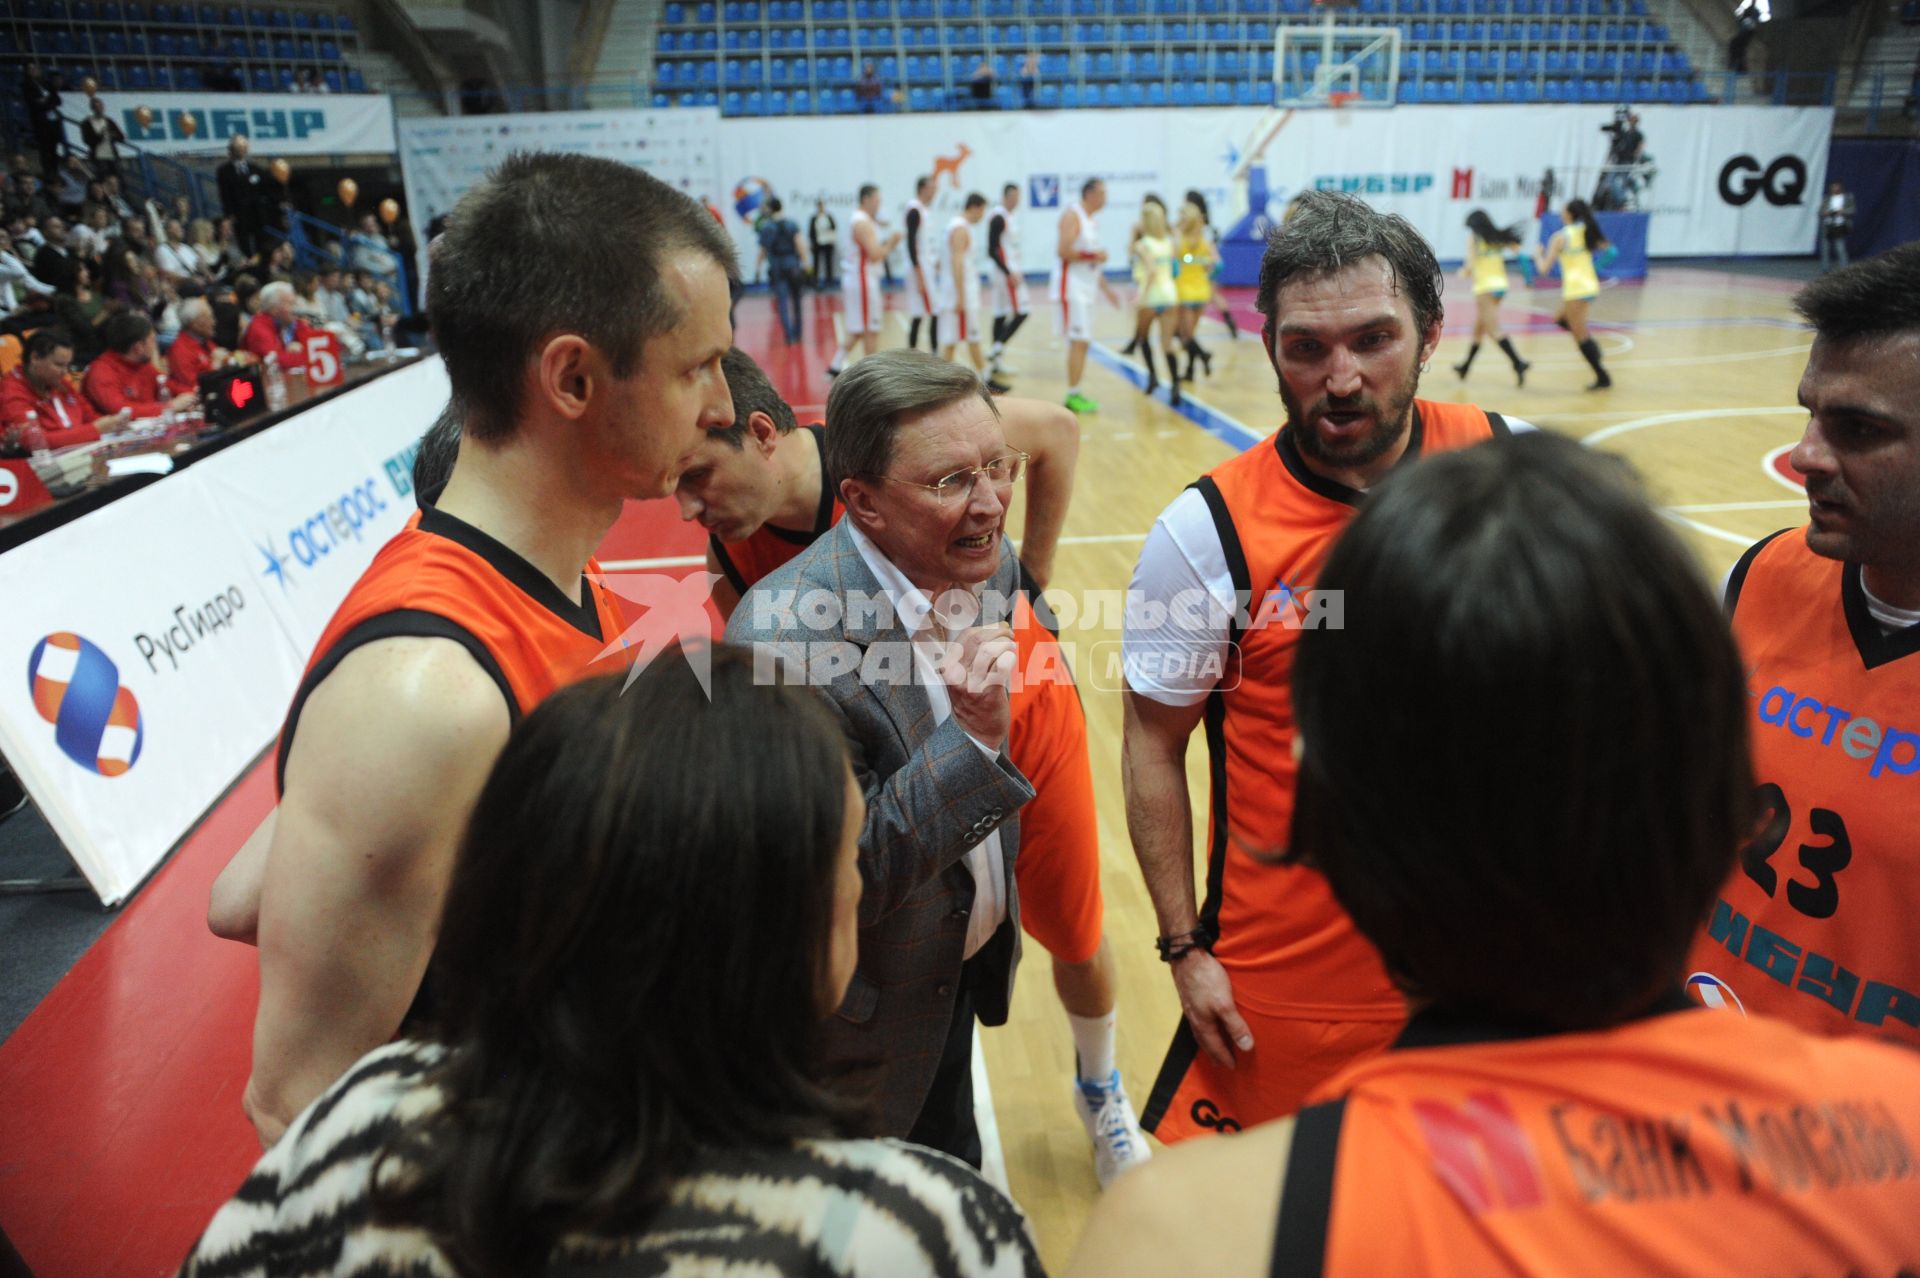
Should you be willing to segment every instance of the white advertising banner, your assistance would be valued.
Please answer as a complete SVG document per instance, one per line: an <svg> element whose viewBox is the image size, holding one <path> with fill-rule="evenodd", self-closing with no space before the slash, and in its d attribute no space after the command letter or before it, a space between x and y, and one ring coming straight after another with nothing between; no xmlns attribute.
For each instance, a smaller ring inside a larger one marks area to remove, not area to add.
<svg viewBox="0 0 1920 1278"><path fill-rule="evenodd" d="M1107 180L1110 207L1100 220L1118 265L1142 196L1154 191L1173 204L1190 188L1207 196L1215 226L1223 230L1245 212L1246 188L1229 180L1242 148L1265 114L1255 108L973 113L722 121L720 128L721 187L731 193L727 223L749 267L758 249L749 223L765 193L777 194L801 227L823 199L843 230L860 184L877 182L883 190L883 218L896 225L918 175L936 175L938 226L974 190L996 201L1004 184L1020 186L1024 268L1048 270L1056 218L1090 176ZM1264 155L1272 213L1303 188L1345 189L1412 221L1447 259L1461 256L1466 213L1482 207L1501 224L1529 220L1546 170L1558 175L1559 195L1587 195L1607 154L1609 107L1474 106L1295 112ZM1805 254L1813 244L1818 193L1824 185L1832 112L1827 108L1641 107L1641 127L1656 173L1641 204L1652 213L1648 246L1653 256Z"/></svg>
<svg viewBox="0 0 1920 1278"><path fill-rule="evenodd" d="M415 225L424 227L453 208L461 196L514 151L540 151L599 156L633 165L699 200L718 199L721 195L717 142L720 117L716 108L689 108L666 110L617 110L486 115L469 117L408 117L399 122L399 146L407 203ZM420 278L425 279L424 244Z"/></svg>
<svg viewBox="0 0 1920 1278"><path fill-rule="evenodd" d="M98 96L131 143L157 154L224 152L232 136L247 135L258 157L394 152L394 119L390 97L370 94L339 95L247 94L197 92L102 92ZM85 113L85 99L69 94L69 114ZM82 148L78 124L66 126L72 146ZM152 113L148 124L140 124L140 107Z"/></svg>
<svg viewBox="0 0 1920 1278"><path fill-rule="evenodd" d="M3 752L102 901L115 905L133 890L275 736L314 641L352 582L415 508L408 471L415 442L447 400L444 369L432 359L345 394L0 556L0 732Z"/></svg>

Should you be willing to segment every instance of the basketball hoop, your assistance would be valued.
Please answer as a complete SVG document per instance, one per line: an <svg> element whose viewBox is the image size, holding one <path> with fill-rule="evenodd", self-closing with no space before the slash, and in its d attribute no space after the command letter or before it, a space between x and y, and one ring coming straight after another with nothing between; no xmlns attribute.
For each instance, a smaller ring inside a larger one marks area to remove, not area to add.
<svg viewBox="0 0 1920 1278"><path fill-rule="evenodd" d="M1361 95L1357 92L1345 90L1332 90L1326 94L1326 100L1330 107L1336 110L1344 110L1354 101L1358 99Z"/></svg>

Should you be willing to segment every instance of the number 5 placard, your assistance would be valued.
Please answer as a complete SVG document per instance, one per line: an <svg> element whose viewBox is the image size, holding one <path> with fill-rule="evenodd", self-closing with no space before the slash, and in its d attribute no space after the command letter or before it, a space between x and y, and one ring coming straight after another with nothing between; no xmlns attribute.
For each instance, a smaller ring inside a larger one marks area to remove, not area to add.
<svg viewBox="0 0 1920 1278"><path fill-rule="evenodd" d="M339 384L343 379L344 372L338 336L330 332L318 331L310 334L305 342L307 379L310 387L317 389Z"/></svg>

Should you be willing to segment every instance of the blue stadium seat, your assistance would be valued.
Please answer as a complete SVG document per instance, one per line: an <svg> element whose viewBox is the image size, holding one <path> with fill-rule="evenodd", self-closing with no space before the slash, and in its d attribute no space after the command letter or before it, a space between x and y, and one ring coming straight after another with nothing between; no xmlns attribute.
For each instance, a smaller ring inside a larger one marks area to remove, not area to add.
<svg viewBox="0 0 1920 1278"><path fill-rule="evenodd" d="M367 85L362 72L356 68L350 68L345 75L347 91L353 93L367 93Z"/></svg>
<svg viewBox="0 0 1920 1278"><path fill-rule="evenodd" d="M127 69L127 88L134 90L144 90L151 88L151 78L149 70L144 64L137 64Z"/></svg>
<svg viewBox="0 0 1920 1278"><path fill-rule="evenodd" d="M729 90L724 96L722 103L722 113L728 115L737 115L742 112L743 104L742 95L737 91Z"/></svg>
<svg viewBox="0 0 1920 1278"><path fill-rule="evenodd" d="M1116 82L1105 85L1102 94L1103 105L1110 108L1119 108L1125 105L1125 94L1122 86Z"/></svg>
<svg viewBox="0 0 1920 1278"><path fill-rule="evenodd" d="M1050 109L1059 107L1061 103L1061 92L1059 84L1049 83L1041 83L1037 97L1040 106Z"/></svg>
<svg viewBox="0 0 1920 1278"><path fill-rule="evenodd" d="M799 115L811 114L813 110L813 103L812 96L809 90L802 88L793 90L790 101L791 113Z"/></svg>
<svg viewBox="0 0 1920 1278"><path fill-rule="evenodd" d="M667 87L672 87L677 83L678 73L678 65L670 60L656 63L655 72L655 80L657 84Z"/></svg>
<svg viewBox="0 0 1920 1278"><path fill-rule="evenodd" d="M1061 91L1060 100L1060 106L1064 109L1076 109L1082 105L1082 91L1080 85L1070 81Z"/></svg>
<svg viewBox="0 0 1920 1278"><path fill-rule="evenodd" d="M657 109L664 109L670 107L670 100L667 94L660 92L654 92L651 97L651 105Z"/></svg>
<svg viewBox="0 0 1920 1278"><path fill-rule="evenodd" d="M756 116L764 114L766 107L764 96L760 90L756 89L750 91L746 94L745 109L747 115Z"/></svg>
<svg viewBox="0 0 1920 1278"><path fill-rule="evenodd" d="M117 91L120 87L119 77L116 69L108 65L103 65L98 69L97 78L101 87L109 91Z"/></svg>
<svg viewBox="0 0 1920 1278"><path fill-rule="evenodd" d="M664 19L667 23L677 25L685 21L685 5L677 0L665 6Z"/></svg>
<svg viewBox="0 0 1920 1278"><path fill-rule="evenodd" d="M1167 93L1165 83L1156 80L1145 85L1146 105L1153 107L1161 107L1167 104Z"/></svg>

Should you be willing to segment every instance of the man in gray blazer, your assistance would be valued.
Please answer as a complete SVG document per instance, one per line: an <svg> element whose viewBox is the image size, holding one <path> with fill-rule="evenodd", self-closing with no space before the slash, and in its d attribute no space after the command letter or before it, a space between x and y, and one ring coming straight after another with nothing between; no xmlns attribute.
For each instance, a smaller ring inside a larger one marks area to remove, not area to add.
<svg viewBox="0 0 1920 1278"><path fill-rule="evenodd" d="M979 1166L982 1151L972 1112L972 1022L1004 1024L1021 946L1013 867L1019 844L1017 811L1034 792L1005 754L1015 645L1006 624L1019 570L1003 534L1007 503L1026 458L1007 447L992 400L973 373L925 354L902 350L869 356L837 380L828 400L823 462L848 515L794 559L753 586L732 614L725 638L754 646L764 662L803 668L844 720L855 771L869 804L860 850L864 883L858 970L827 1033L829 1058L839 1067L874 1070L882 1132L947 1152Z"/></svg>

